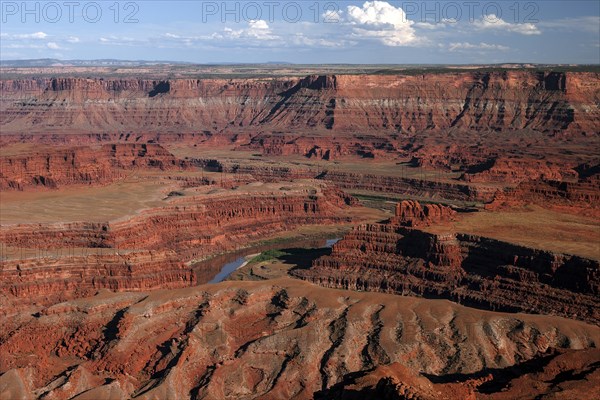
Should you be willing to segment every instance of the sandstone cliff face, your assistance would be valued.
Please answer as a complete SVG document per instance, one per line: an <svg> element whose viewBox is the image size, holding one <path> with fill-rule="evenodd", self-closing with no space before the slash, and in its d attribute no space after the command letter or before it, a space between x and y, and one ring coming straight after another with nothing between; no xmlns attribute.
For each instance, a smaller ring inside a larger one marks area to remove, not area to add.
<svg viewBox="0 0 600 400"><path fill-rule="evenodd" d="M485 206L488 210L508 209L514 207L518 207L529 204L537 204L549 208L554 208L563 211L580 213L597 218L600 217L600 173L595 172L576 181L549 180L541 179L522 182L517 187L496 193L493 201Z"/></svg>
<svg viewBox="0 0 600 400"><path fill-rule="evenodd" d="M146 210L131 218L102 223L23 224L3 227L0 231L0 243L13 248L36 249L39 258L5 261L0 266L0 294L15 297L18 303L27 304L34 302L50 304L55 300L86 296L101 288L116 290L137 290L189 286L197 281L192 268L184 263L224 251L234 250L282 231L291 230L299 226L349 222L350 218L344 215L344 209L353 204L354 199L332 188L316 185L312 189L275 193L258 193L243 196L226 192L210 197L193 197L173 200L169 206ZM97 255L103 248L109 254Z"/></svg>
<svg viewBox="0 0 600 400"><path fill-rule="evenodd" d="M127 79L100 79L66 78L0 81L2 95L0 124L5 132L47 132L55 129L101 133L117 130L139 132L208 130L213 132L242 127L260 127L267 130L307 129L311 130L412 132L429 130L440 131L451 128L467 130L526 130L596 134L599 115L600 81L598 73L572 73L507 71L499 72L448 73L416 75L368 75L310 76L305 78L172 80L162 81Z"/></svg>
<svg viewBox="0 0 600 400"><path fill-rule="evenodd" d="M49 306L69 299L92 296L102 289L108 289L114 291L142 291L193 286L196 282L195 274L178 258L176 253L171 251L147 251L106 254L74 255L55 258L43 258L7 261L2 261L0 273L0 288L4 301L0 309L0 314L9 315L30 305Z"/></svg>
<svg viewBox="0 0 600 400"><path fill-rule="evenodd" d="M577 173L572 169L567 168L563 165L553 164L547 161L543 161L528 159L518 159L494 158L477 165L471 167L462 175L461 179L468 182L491 183L489 182L519 183L524 181L539 180L554 180L577 179Z"/></svg>
<svg viewBox="0 0 600 400"><path fill-rule="evenodd" d="M406 200L397 204L395 210L395 215L390 222L396 224L409 227L427 226L433 224L437 224L449 221L454 219L456 212L449 207L437 204L426 204L422 206L418 201Z"/></svg>
<svg viewBox="0 0 600 400"><path fill-rule="evenodd" d="M394 219L385 224L370 224L357 227L334 246L332 254L314 261L312 269L293 271L296 276L325 286L359 290L370 290L448 299L473 306L496 310L519 311L558 315L596 323L600 322L600 308L597 303L600 286L600 267L597 261L578 257L532 249L478 236L459 234L436 235L398 225Z"/></svg>
<svg viewBox="0 0 600 400"><path fill-rule="evenodd" d="M53 305L0 333L0 394L20 393L33 398L138 398L142 399L171 398L277 399L286 398L312 399L315 393L346 380L347 375L398 362L416 373L439 374L474 374L485 368L503 368L528 360L552 347L585 349L597 346L600 341L600 328L582 323L549 317L501 314L468 309L452 303L380 294L332 290L288 279L259 283L246 282L226 283L151 293L101 293L94 297ZM2 317L2 322L13 320Z"/></svg>
<svg viewBox="0 0 600 400"><path fill-rule="evenodd" d="M124 171L139 168L145 169L178 170L186 167L185 163L177 159L170 153L158 144L109 144L95 147L78 147L66 149L56 148L43 153L0 157L0 190L21 190L29 188L56 188L61 186L82 184L87 185L100 185L109 183L125 175Z"/></svg>

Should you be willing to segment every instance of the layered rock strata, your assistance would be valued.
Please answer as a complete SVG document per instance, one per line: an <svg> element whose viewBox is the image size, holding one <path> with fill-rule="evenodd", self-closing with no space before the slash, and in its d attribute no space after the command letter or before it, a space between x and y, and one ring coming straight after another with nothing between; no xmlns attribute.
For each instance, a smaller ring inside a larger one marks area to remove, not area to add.
<svg viewBox="0 0 600 400"><path fill-rule="evenodd" d="M590 176L574 181L544 180L534 180L523 182L516 187L496 193L493 201L485 206L488 210L508 209L534 203L544 207L576 212L593 216L600 217L600 174L596 173Z"/></svg>
<svg viewBox="0 0 600 400"><path fill-rule="evenodd" d="M479 236L460 234L434 234L402 226L402 215L386 223L362 225L357 227L334 246L331 255L322 257L314 261L311 269L294 271L295 276L329 287L375 291L448 299L472 306L494 310L516 311L557 315L596 323L600 322L600 309L598 302L600 291L600 266L597 261L574 256L533 249Z"/></svg>
<svg viewBox="0 0 600 400"><path fill-rule="evenodd" d="M170 80L62 78L0 80L2 96L0 125L4 132L18 132L35 131L41 133L62 129L100 133L118 130L125 132L173 132L206 130L214 132L235 128L255 127L273 131L288 131L292 129L373 132L443 131L451 128L480 131L511 130L528 130L553 133L596 133L599 116L597 103L600 87L600 79L596 72L508 71L494 72L475 71L412 75L328 75L299 78L247 79L176 79Z"/></svg>
<svg viewBox="0 0 600 400"><path fill-rule="evenodd" d="M143 143L144 144L108 144L97 147L51 148L48 152L0 157L0 190L22 190L28 188L54 188L70 185L99 185L106 184L127 175L129 171L136 169L179 170L186 168L185 162L177 159L169 152L159 145Z"/></svg>
<svg viewBox="0 0 600 400"><path fill-rule="evenodd" d="M24 224L1 227L0 242L12 248L36 249L37 258L2 261L0 269L0 293L16 297L22 302L31 302L46 298L45 303L58 296L69 298L88 295L94 290L105 288L116 290L135 290L163 287L179 287L193 284L196 279L190 266L182 263L204 258L210 255L243 247L252 242L267 238L278 232L291 230L300 226L351 222L344 210L355 200L335 189L318 185L277 193L263 192L232 194L225 192L211 196L174 199L169 206L146 210L131 218L103 223ZM95 255L99 251L111 252L111 255ZM165 251L175 252L167 257Z"/></svg>

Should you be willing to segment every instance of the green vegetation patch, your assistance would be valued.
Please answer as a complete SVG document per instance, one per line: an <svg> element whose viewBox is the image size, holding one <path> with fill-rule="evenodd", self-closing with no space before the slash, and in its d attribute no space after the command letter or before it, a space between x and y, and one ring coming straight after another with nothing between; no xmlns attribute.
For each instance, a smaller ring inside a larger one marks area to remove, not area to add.
<svg viewBox="0 0 600 400"><path fill-rule="evenodd" d="M279 250L268 250L263 252L259 255L250 260L250 263L257 263L277 259L284 256L290 255L289 253Z"/></svg>

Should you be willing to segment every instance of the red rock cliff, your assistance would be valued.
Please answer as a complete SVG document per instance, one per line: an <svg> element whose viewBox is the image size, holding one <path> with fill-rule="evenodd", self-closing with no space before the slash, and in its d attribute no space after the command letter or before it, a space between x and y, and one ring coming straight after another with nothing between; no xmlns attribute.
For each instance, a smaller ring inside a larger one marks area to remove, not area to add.
<svg viewBox="0 0 600 400"><path fill-rule="evenodd" d="M542 251L478 236L461 234L438 235L400 226L393 220L385 224L371 224L357 227L334 246L332 254L316 260L310 270L296 270L295 275L329 287L364 290L368 290L446 298L473 306L496 310L520 311L559 315L596 323L600 322L600 308L597 301L600 290L600 266L597 261L579 257Z"/></svg>
<svg viewBox="0 0 600 400"><path fill-rule="evenodd" d="M305 78L168 80L102 79L66 78L0 81L2 95L0 125L4 132L84 131L102 133L114 131L219 131L245 127L260 127L266 130L308 129L313 130L398 132L441 131L454 127L466 130L533 130L543 132L597 133L597 122L599 118L600 79L598 73L506 71L496 72L447 73L414 75L364 75L310 76Z"/></svg>

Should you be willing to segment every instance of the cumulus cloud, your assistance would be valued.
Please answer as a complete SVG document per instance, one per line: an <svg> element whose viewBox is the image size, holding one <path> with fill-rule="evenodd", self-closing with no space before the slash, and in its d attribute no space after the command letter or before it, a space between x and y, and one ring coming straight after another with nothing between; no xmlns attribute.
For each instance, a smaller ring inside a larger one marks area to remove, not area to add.
<svg viewBox="0 0 600 400"><path fill-rule="evenodd" d="M220 40L225 39L243 39L266 40L272 40L278 38L273 33L267 22L263 20L252 20L248 22L248 27L243 29L238 30L227 27L222 30L224 31L213 33L211 38Z"/></svg>
<svg viewBox="0 0 600 400"><path fill-rule="evenodd" d="M338 23L342 22L343 18L343 11L341 10L326 10L322 15L323 21L326 23Z"/></svg>
<svg viewBox="0 0 600 400"><path fill-rule="evenodd" d="M471 43L467 42L457 42L451 43L448 47L449 51L466 51L470 50L487 51L508 51L510 48L506 46L495 44L490 44L483 42L476 44Z"/></svg>
<svg viewBox="0 0 600 400"><path fill-rule="evenodd" d="M78 37L74 36L69 36L66 40L67 42L72 43L79 43L80 41L80 39Z"/></svg>
<svg viewBox="0 0 600 400"><path fill-rule="evenodd" d="M57 50L62 48L55 42L48 42L47 45L48 48L50 49Z"/></svg>
<svg viewBox="0 0 600 400"><path fill-rule="evenodd" d="M417 38L413 26L414 22L409 20L401 7L395 7L387 2L379 1L367 1L361 7L355 6L347 6L347 21L353 25L353 35L359 37L375 38L387 46L403 46L416 44Z"/></svg>
<svg viewBox="0 0 600 400"><path fill-rule="evenodd" d="M493 14L490 14L479 20L474 21L473 24L477 30L501 31L521 34L524 35L539 35L542 33L534 23L509 23Z"/></svg>

